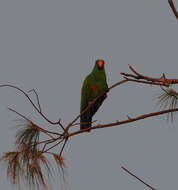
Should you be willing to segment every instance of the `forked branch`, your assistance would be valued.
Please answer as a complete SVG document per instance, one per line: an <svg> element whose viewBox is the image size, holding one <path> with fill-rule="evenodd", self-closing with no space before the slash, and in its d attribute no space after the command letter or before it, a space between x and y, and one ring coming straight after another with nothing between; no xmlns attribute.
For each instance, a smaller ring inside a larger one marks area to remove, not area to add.
<svg viewBox="0 0 178 190"><path fill-rule="evenodd" d="M145 75L141 74L134 69L131 65L129 65L129 69L131 70L133 74L127 73L125 73L121 72L121 74L127 81L131 81L141 83L145 83L153 85L165 86L169 87L172 84L178 84L178 79L170 79L166 78L165 74L163 73L161 77L157 78L150 77Z"/></svg>
<svg viewBox="0 0 178 190"><path fill-rule="evenodd" d="M42 112L41 110L41 106L39 104L39 98L37 95L38 104L38 108L29 96L28 93L25 92L25 91L18 87L14 85L8 84L2 84L4 85L0 85L0 88L6 87L15 89L22 93L29 101L35 110L49 123L53 125L60 125L63 130L64 130L64 129L60 121L60 120L53 122L55 121L52 121L45 116ZM28 91L29 92L32 90Z"/></svg>

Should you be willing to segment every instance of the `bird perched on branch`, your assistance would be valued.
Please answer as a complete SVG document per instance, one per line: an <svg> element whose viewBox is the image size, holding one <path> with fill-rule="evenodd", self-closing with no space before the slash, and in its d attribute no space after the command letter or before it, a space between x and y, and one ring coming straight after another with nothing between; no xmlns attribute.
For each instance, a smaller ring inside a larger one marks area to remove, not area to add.
<svg viewBox="0 0 178 190"><path fill-rule="evenodd" d="M80 114L81 112L80 121L80 129L83 129L91 127L92 118L102 104L106 97L107 97L106 93L104 94L95 101L97 102L93 102L100 94L108 90L108 88L105 70L104 65L104 60L96 60L94 67L91 73L85 78L81 91L81 97ZM82 113L89 105L90 103L91 105L91 106L87 111L82 114ZM90 131L90 130L91 129L87 130Z"/></svg>

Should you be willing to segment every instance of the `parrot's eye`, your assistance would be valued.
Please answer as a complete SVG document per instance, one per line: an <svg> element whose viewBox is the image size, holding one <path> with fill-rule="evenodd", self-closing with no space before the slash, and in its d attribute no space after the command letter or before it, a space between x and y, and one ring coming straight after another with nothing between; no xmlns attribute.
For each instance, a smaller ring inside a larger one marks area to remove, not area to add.
<svg viewBox="0 0 178 190"><path fill-rule="evenodd" d="M97 64L101 69L103 67L104 63L104 61L102 60L97 60Z"/></svg>

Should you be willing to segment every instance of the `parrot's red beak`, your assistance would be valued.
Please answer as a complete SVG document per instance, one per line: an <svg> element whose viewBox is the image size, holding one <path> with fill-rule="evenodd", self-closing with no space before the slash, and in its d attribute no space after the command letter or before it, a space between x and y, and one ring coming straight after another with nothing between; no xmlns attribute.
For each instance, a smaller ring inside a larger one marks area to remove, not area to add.
<svg viewBox="0 0 178 190"><path fill-rule="evenodd" d="M100 68L102 68L104 64L104 61L102 60L97 60L97 63Z"/></svg>

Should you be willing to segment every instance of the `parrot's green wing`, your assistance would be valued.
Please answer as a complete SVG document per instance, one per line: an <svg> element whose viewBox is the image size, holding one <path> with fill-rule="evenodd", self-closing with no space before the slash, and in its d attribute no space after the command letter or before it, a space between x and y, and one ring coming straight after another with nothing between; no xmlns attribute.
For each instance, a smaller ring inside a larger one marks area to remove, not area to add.
<svg viewBox="0 0 178 190"><path fill-rule="evenodd" d="M84 81L83 84L81 92L81 98L80 113L82 113L82 112L88 105L91 100L91 92L92 94L90 87L91 81L92 83L92 79L91 75L88 75ZM81 129L87 128L91 126L90 122L92 121L91 109L89 109L89 110L85 112L85 113L81 115L80 119L81 125Z"/></svg>
<svg viewBox="0 0 178 190"><path fill-rule="evenodd" d="M80 110L81 114L82 112L89 104L90 103L104 91L108 89L107 84L103 84L100 80L100 82L95 81L95 80L92 74L88 75L84 81L82 88L81 101L81 105ZM97 99L97 100L85 113L81 115L81 123L84 123L82 124L81 125L81 129L82 129L86 128L91 127L92 118L99 108L103 102L106 97L107 97L105 93L104 95Z"/></svg>

